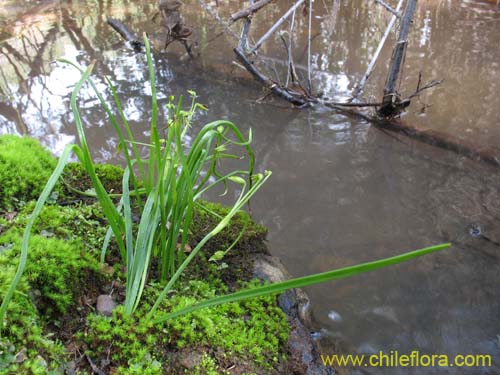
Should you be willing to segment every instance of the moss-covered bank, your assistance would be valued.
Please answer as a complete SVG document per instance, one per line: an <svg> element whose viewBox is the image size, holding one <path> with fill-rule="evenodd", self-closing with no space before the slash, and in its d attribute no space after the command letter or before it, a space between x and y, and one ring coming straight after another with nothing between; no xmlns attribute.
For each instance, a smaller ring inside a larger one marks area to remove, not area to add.
<svg viewBox="0 0 500 375"><path fill-rule="evenodd" d="M285 314L278 307L276 297L259 298L202 310L156 325L142 319L161 289L151 275L145 295L145 302L132 318L125 316L119 305L124 299L123 267L113 259L108 260L114 266L100 265L97 261L106 230L106 221L97 203L76 193L91 188L77 163L66 167L64 181L56 189L49 205L44 208L34 227L27 267L9 308L0 342L0 374L52 374L73 373L136 374L266 374L287 373L287 344L289 328ZM34 140L10 136L0 137L0 282L0 296L4 295L17 267L22 232L34 203L55 165L55 159ZM249 253L266 251L264 241L266 230L253 222L246 213L236 215L230 226L208 243L199 259L190 267L169 297L163 302L158 315L228 291L259 282L251 279ZM225 208L211 203L200 202L195 214L189 240L191 248L217 223L211 211L223 213ZM121 185L121 169L113 166L102 166L97 169L108 190L118 193ZM98 314L95 307L98 295L111 295L118 305L111 318ZM208 257L232 244L244 228L246 232L227 256L220 262L210 262Z"/></svg>

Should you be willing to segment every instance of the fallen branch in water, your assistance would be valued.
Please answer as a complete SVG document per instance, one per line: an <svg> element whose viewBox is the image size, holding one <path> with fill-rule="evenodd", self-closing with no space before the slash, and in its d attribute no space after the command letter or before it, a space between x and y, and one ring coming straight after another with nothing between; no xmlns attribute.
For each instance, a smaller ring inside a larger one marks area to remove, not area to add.
<svg viewBox="0 0 500 375"><path fill-rule="evenodd" d="M416 6L417 0L408 0L408 3L404 12L401 23L400 31L397 42L394 47L390 62L389 71L383 91L383 105L379 110L379 115L386 117L393 117L399 114L407 105L399 100L400 98L396 91L396 85L406 52L406 48L408 43L408 37Z"/></svg>
<svg viewBox="0 0 500 375"><path fill-rule="evenodd" d="M481 161L500 167L500 150L493 148L481 148L472 143L441 132L413 127L398 118L398 114L410 104L411 100L419 95L424 91L440 84L442 80L434 80L424 85L421 84L422 78L420 73L417 86L414 92L406 98L401 98L395 89L397 80L404 56L407 43L407 37L413 14L416 0L408 0L408 5L405 11L402 28L391 61L391 66L384 92L384 101L377 103L359 103L334 101L311 95L310 91L304 89L293 72L295 68L293 64L291 46L294 15L290 24L288 43L283 35L279 35L287 53L287 61L283 62L287 69L287 81L284 86L268 77L257 65L257 60L263 61L257 50L279 27L285 20L289 18L305 0L298 0L284 15L279 18L247 54L248 37L251 23L247 17L237 45L233 50L239 63L259 82L268 90L266 97L271 93L284 99L295 106L301 108L318 105L322 105L344 115L361 119L370 123L378 129L396 132L430 145L454 152L472 159ZM351 100L359 94L371 73L381 50L397 18L393 16L363 79L357 87ZM386 115L380 110L368 113L359 108L383 108L388 102L390 98L390 110ZM396 9L401 9L404 0L400 0ZM218 19L228 29L235 35L225 22ZM263 2L256 1L253 5L258 4L264 6ZM293 79L288 88L289 78Z"/></svg>
<svg viewBox="0 0 500 375"><path fill-rule="evenodd" d="M180 11L183 4L180 0L160 0L160 4L159 6L161 18L161 25L164 29L166 35L164 47L166 49L172 43L176 41L181 42L190 58L194 58L194 55L192 51L192 47L188 41L189 36L192 34L192 29L186 25Z"/></svg>
<svg viewBox="0 0 500 375"><path fill-rule="evenodd" d="M366 71L359 83L356 86L351 97L351 101L357 98L363 90L365 85L373 70L378 59L380 53L398 17L399 16L393 15L379 44L376 51L373 56L371 62L370 62ZM404 0L400 0L396 8L396 12L400 13L399 12L403 4Z"/></svg>
<svg viewBox="0 0 500 375"><path fill-rule="evenodd" d="M144 45L142 41L121 22L113 18L109 17L107 19L107 23L116 31L128 42L130 43L133 48L136 52L141 52Z"/></svg>
<svg viewBox="0 0 500 375"><path fill-rule="evenodd" d="M307 101L300 97L295 96L286 90L282 88L277 84L262 73L252 62L248 60L243 51L238 48L236 48L233 50L237 58L245 68L254 78L260 82L267 88L275 94L283 98L293 104L297 106L302 106L308 103Z"/></svg>

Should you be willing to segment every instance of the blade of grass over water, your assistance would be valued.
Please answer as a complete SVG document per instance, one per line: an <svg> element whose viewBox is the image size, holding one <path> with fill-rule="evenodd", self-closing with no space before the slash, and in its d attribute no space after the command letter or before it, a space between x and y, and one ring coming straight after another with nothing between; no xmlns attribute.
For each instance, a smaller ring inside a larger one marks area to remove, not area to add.
<svg viewBox="0 0 500 375"><path fill-rule="evenodd" d="M283 292L290 289L304 287L333 280L351 277L359 274L364 273L407 261L427 254L445 249L450 247L451 243L442 244L417 250L392 257L356 265L313 275L298 278L250 289L243 290L235 293L219 296L170 313L154 320L153 323L161 323L170 319L193 312L197 310L226 303L236 302L245 299L264 296L271 294Z"/></svg>

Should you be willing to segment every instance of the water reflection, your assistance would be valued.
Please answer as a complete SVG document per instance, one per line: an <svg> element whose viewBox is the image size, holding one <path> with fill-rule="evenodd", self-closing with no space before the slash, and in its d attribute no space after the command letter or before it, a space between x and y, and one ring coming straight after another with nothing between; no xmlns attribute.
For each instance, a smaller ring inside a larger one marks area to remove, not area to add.
<svg viewBox="0 0 500 375"><path fill-rule="evenodd" d="M496 170L399 136L383 133L370 125L322 110L292 110L281 102L255 103L265 92L232 63L231 38L217 37L221 26L199 9L195 0L186 5L186 21L195 27L201 57L194 62L182 60L182 48L156 56L160 105L171 95L183 94L193 88L211 111L198 117L197 125L215 119L230 119L244 128L253 128L259 170L270 169L275 173L253 204L253 212L270 230L269 243L273 253L281 257L294 275L302 275L369 260L442 241L455 241L455 249L384 271L309 289L315 318L324 337L325 352L337 345L346 352L372 353L380 350L419 351L433 353L490 353L499 358L500 311L499 260L500 179ZM114 83L134 133L139 139L147 137L150 100L144 56L132 53L105 23L107 15L122 19L134 30L146 30L155 38L155 27L150 23L157 1L44 2L35 6L0 0L0 133L22 133L39 138L57 153L76 138L69 107L69 95L79 76L73 67L53 61L61 56L87 67L96 58L96 84L109 102L113 99L102 78L106 74ZM406 119L414 124L477 140L480 145L494 146L500 139L498 123L500 56L497 34L500 17L500 7L493 2L477 1L428 0L420 2L405 67L404 92L412 91L420 69L426 78L445 78L445 86L427 93L411 107ZM366 68L389 19L386 11L371 2L318 1L314 21L314 87L328 96L346 97ZM96 160L115 160L116 138L91 89L85 87L78 100ZM283 78L285 55L278 39L262 46L268 64ZM378 99L385 79L385 64L380 62L365 92L366 99ZM300 74L305 75L305 38L296 34L294 59ZM239 2L219 1L220 6L210 5L225 18L240 6ZM254 20L255 40L270 26L259 16ZM266 17L277 20L288 4L268 8ZM492 371L472 369L468 374L499 373L498 362ZM481 236L470 237L471 226L481 227ZM390 48L385 48L379 61L388 60ZM432 369L425 373L450 373L449 369ZM297 28L305 28L305 19L297 17ZM406 369L403 374L420 373Z"/></svg>

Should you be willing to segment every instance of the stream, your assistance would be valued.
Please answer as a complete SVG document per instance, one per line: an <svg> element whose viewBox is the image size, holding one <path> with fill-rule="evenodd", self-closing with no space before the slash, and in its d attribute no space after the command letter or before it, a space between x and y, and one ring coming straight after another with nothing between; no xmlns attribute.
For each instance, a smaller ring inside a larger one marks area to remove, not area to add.
<svg viewBox="0 0 500 375"><path fill-rule="evenodd" d="M256 101L266 93L244 70L232 63L234 39L218 35L223 29L193 0L185 0L184 15L187 24L194 25L200 56L194 61L185 58L181 45L155 55L160 103L165 103L169 95L186 95L187 90L194 90L210 111L197 115L195 128L215 119L229 119L246 132L252 128L258 171L273 170L273 176L252 201L252 217L269 228L268 245L273 255L280 257L293 276L301 276L389 256L443 242L453 242L453 248L372 273L308 288L315 332L324 353L369 354L394 351L405 354L417 349L421 354L490 354L493 362L490 368L369 368L341 369L340 374L500 374L500 169L374 127L366 122L319 108L298 110L279 100ZM20 1L0 0L0 133L25 134L38 139L57 155L77 137L69 107L70 94L79 77L74 68L54 60L64 58L86 66L96 58L95 76L98 87L105 92L104 74L114 82L137 138L147 141L151 103L144 54L135 54L105 22L108 15L121 20L134 31L146 31L155 39L155 26L150 21L156 11L157 1L98 0L92 1ZM404 118L408 123L473 141L479 148L500 146L500 5L495 1L465 0L421 0L417 9L400 86L404 95L414 92L420 70L424 81L443 79L445 83L414 100ZM372 1L318 0L314 4L312 60L314 90L339 100L346 99L364 72L391 15ZM120 162L116 155L117 137L91 90L83 89L80 98L81 115L97 162ZM381 96L394 38L392 34L363 95L367 101L377 101ZM291 5L281 2L257 14L252 25L255 40ZM306 16L297 15L297 30L304 31L294 39L298 74L306 75ZM281 73L286 56L279 39L270 39L260 53ZM211 0L210 7L226 18L242 4L219 0L219 10Z"/></svg>

